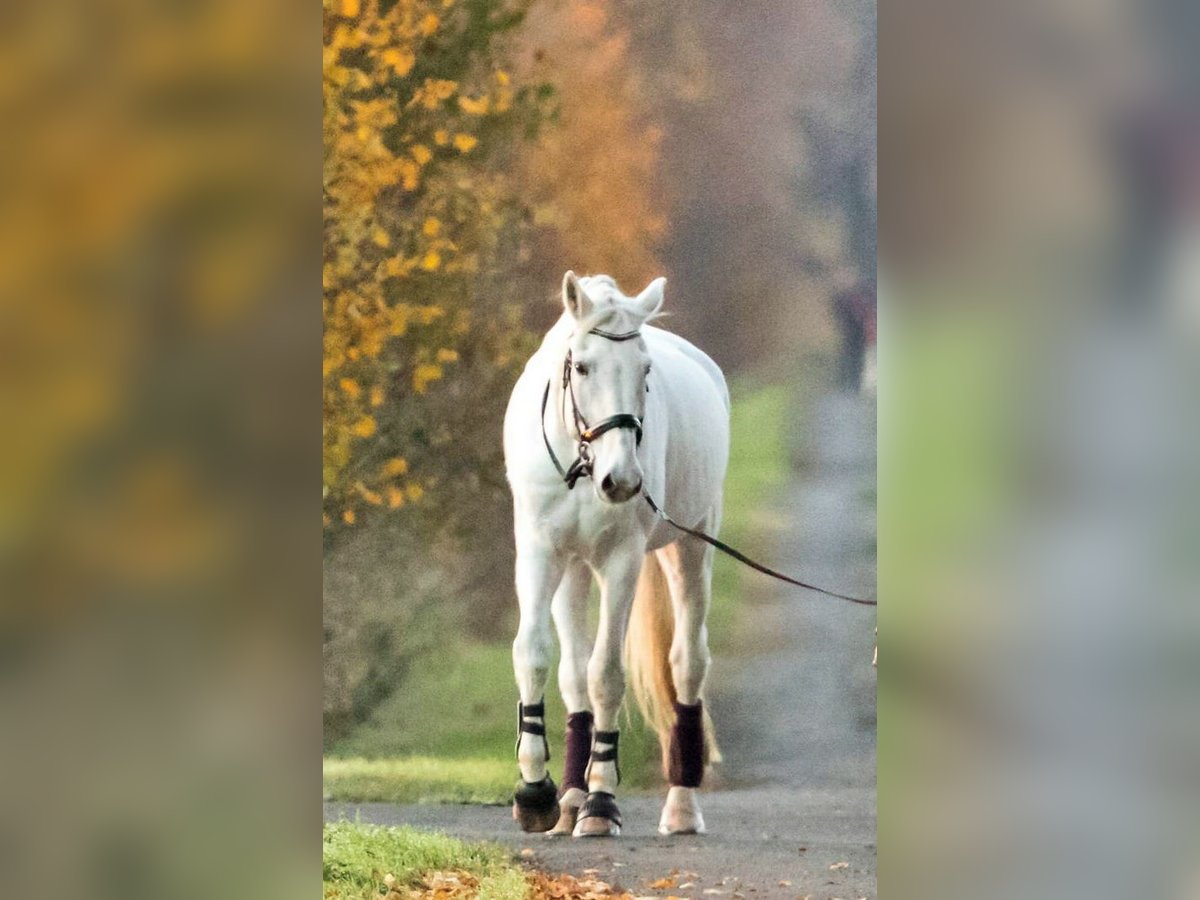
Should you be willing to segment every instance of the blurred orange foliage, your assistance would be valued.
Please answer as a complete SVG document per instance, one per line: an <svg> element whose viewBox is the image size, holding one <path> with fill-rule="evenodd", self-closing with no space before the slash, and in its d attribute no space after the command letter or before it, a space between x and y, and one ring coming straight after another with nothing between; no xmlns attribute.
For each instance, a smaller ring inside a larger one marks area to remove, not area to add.
<svg viewBox="0 0 1200 900"><path fill-rule="evenodd" d="M555 128L544 129L524 159L523 178L541 230L538 254L560 268L613 275L628 292L664 273L654 250L667 228L666 207L658 176L662 130L652 119L642 69L631 53L629 27L616 16L609 0L571 0L536 5L531 11L521 41L534 51L530 69L555 84L560 100Z"/></svg>

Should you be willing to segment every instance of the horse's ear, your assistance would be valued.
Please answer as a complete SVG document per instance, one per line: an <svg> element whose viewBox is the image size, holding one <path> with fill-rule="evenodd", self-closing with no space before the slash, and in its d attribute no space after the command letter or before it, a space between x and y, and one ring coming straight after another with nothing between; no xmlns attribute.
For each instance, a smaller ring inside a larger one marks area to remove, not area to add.
<svg viewBox="0 0 1200 900"><path fill-rule="evenodd" d="M663 276L653 280L636 298L635 302L647 319L657 313L661 307L664 299L664 290L667 279Z"/></svg>
<svg viewBox="0 0 1200 900"><path fill-rule="evenodd" d="M573 271L567 271L563 279L562 290L564 306L568 313L578 320L585 318L592 312L593 304L591 299L584 290L578 278Z"/></svg>

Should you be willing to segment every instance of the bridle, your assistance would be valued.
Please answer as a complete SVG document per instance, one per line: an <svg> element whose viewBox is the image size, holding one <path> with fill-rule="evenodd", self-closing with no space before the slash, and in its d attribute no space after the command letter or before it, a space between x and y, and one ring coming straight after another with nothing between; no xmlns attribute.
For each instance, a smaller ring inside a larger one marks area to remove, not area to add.
<svg viewBox="0 0 1200 900"><path fill-rule="evenodd" d="M616 429L627 428L635 431L637 443L640 447L643 430L642 418L628 413L618 413L590 427L579 408L573 387L572 373L573 367L572 353L568 348L563 367L562 384L565 396L570 398L574 423L578 437L576 459L565 470L553 450L546 430L545 421L552 380L548 379L541 403L541 426L543 438L550 459L569 489L573 489L577 481L583 477L591 477L593 464L590 447L591 443L607 432ZM643 486L639 492L655 515L675 528L708 544L756 570L781 581L855 604L865 606L877 606L877 600L857 598L821 588L770 568L754 560L732 546L699 530L681 524L660 508ZM587 332L617 343L631 340L641 335L639 330L622 333L613 333L594 328Z"/></svg>
<svg viewBox="0 0 1200 900"><path fill-rule="evenodd" d="M575 395L572 376L573 368L572 350L568 349L563 365L562 384L565 396L570 398L573 422L578 436L576 459L565 470L553 450L546 429L545 420L552 380L547 381L541 405L541 425L544 442L551 460L570 490L580 478L592 475L593 459L590 447L593 442L610 430L626 428L635 431L637 446L641 444L643 433L643 419L630 413L618 413L603 420L594 425L589 425L582 413ZM640 329L623 333L615 333L594 328L587 332L617 343L634 339L640 336Z"/></svg>

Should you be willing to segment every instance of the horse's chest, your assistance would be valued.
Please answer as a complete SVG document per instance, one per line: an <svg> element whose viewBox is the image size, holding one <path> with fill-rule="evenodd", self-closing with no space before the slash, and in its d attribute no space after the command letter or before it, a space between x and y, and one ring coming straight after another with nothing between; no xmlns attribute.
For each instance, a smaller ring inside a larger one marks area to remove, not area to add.
<svg viewBox="0 0 1200 900"><path fill-rule="evenodd" d="M642 532L637 518L632 509L604 504L590 496L571 494L552 503L537 504L517 527L535 529L537 539L550 544L558 552L593 560L601 558L616 548L638 539Z"/></svg>

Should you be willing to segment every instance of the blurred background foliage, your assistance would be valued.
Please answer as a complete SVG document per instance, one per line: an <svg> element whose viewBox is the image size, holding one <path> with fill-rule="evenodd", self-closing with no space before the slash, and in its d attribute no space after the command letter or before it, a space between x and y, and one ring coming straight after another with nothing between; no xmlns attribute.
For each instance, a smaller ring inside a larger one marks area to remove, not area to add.
<svg viewBox="0 0 1200 900"><path fill-rule="evenodd" d="M672 8L638 0L324 0L324 52L323 477L326 747L338 751L384 756L389 748L430 753L380 724L388 708L422 702L396 687L421 684L412 669L436 652L445 671L464 640L497 661L495 676L505 681L503 658L490 648L509 643L514 615L510 510L499 437L508 392L526 358L559 312L557 286L564 270L611 274L630 293L662 273L670 278L667 325L704 346L746 390L789 374L802 356L832 344L828 299L848 270L865 279L874 277L874 39L870 5L768 3L751 13L706 0Z"/></svg>

